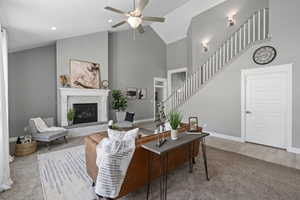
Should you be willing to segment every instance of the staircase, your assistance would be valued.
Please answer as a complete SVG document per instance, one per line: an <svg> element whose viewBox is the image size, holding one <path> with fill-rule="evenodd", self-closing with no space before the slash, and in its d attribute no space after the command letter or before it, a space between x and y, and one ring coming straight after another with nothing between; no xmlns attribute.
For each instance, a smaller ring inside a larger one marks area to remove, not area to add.
<svg viewBox="0 0 300 200"><path fill-rule="evenodd" d="M240 26L238 30L231 35L228 39L224 41L222 45L210 56L206 62L195 71L187 77L185 83L176 90L165 100L163 102L164 107L166 112L176 109L185 102L198 91L210 80L235 58L237 57L246 50L254 44L260 41L269 40L269 8L263 8L252 15L245 23Z"/></svg>

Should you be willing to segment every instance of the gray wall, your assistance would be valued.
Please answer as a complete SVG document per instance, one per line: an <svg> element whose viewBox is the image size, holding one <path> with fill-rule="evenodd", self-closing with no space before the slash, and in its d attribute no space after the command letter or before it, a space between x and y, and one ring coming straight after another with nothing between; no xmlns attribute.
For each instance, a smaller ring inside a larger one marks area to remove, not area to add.
<svg viewBox="0 0 300 200"><path fill-rule="evenodd" d="M171 43L167 45L167 70L187 67L187 39L185 38L172 43Z"/></svg>
<svg viewBox="0 0 300 200"><path fill-rule="evenodd" d="M188 44L193 46L189 47L192 55L188 58L192 61L188 62L193 66L189 66L193 71L204 63L210 55L214 53L219 46L235 31L256 11L262 8L268 7L268 0L228 0L223 3L216 6L200 14L193 18L190 25L189 30ZM236 13L236 25L232 27L227 27L227 17L232 13ZM201 43L204 39L208 41L209 48L209 52L203 52L203 49Z"/></svg>
<svg viewBox="0 0 300 200"><path fill-rule="evenodd" d="M29 118L38 116L45 117L56 117L56 52L55 45L47 46L23 51L14 53L9 53L8 58L8 84L9 106L9 119L10 137L21 135L24 135L24 127L28 125Z"/></svg>
<svg viewBox="0 0 300 200"><path fill-rule="evenodd" d="M94 62L100 64L101 80L108 80L108 32L97 32L99 33L90 34L81 36L58 40L56 44L57 70L57 77L65 74L69 75L70 68L69 63L70 59L76 59L85 61ZM59 114L60 110L60 98L57 99L58 104L57 111ZM61 86L59 82L59 78L57 78L57 88L60 88ZM60 117L58 114L58 118Z"/></svg>
<svg viewBox="0 0 300 200"><path fill-rule="evenodd" d="M199 122L207 124L207 128L211 131L237 137L241 137L241 112L240 108L241 102L241 69L252 68L258 67L252 62L252 52L259 46L255 46L244 53L231 64L227 66L219 73L203 88L191 98L180 108L185 116L185 121L190 116L198 116Z"/></svg>
<svg viewBox="0 0 300 200"><path fill-rule="evenodd" d="M278 54L277 58L273 64L282 64L293 63L293 142L294 146L300 148L300 95L300 88L298 87L300 84L300 58L299 54L300 50L299 43L300 45L300 28L299 24L300 14L299 10L300 6L300 0L289 0L288 3L280 0L270 0L270 31L272 38L271 45L273 45L277 48Z"/></svg>
<svg viewBox="0 0 300 200"><path fill-rule="evenodd" d="M151 27L145 27L145 33L141 35L137 33L134 41L133 38L133 34L132 30L123 31L112 33L110 35L109 44L109 51L110 57L109 61L110 65L109 79L111 84L111 89L120 89L124 91L129 87L138 88L147 88L148 96L146 100L134 100L128 101L128 110L136 113L136 120L153 118L153 77L165 77L166 61L166 45L154 31Z"/></svg>
<svg viewBox="0 0 300 200"><path fill-rule="evenodd" d="M296 86L300 84L300 71L299 67L300 63L300 59L299 55L300 49L299 45L300 41L299 37L300 33L299 23L300 13L297 11L300 6L300 2L296 0L292 0L287 3L280 0L269 0L270 16L270 33L272 37L271 41L255 46L251 48L229 65L201 90L189 100L186 104L180 108L185 113L185 117L191 116L198 116L201 122L207 123L209 130L237 137L241 137L241 112L240 108L241 102L241 69L261 67L254 64L252 60L252 56L255 49L263 45L274 45L278 52L278 55L274 62L268 65L272 66L290 63L294 63L293 74L293 147L300 147L300 116L300 89Z"/></svg>

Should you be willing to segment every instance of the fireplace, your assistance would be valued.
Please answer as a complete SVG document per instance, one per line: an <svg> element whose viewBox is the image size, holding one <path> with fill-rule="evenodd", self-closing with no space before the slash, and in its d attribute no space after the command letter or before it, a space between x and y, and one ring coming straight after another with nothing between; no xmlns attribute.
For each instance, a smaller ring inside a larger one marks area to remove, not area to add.
<svg viewBox="0 0 300 200"><path fill-rule="evenodd" d="M73 104L73 108L75 112L75 114L73 124L88 123L93 122L97 122L98 120L98 104L96 103L76 103L78 104Z"/></svg>
<svg viewBox="0 0 300 200"><path fill-rule="evenodd" d="M97 122L102 123L107 122L108 120L108 95L110 91L111 90L99 89L89 89L67 88L59 88L58 93L58 122L59 126L68 126L67 114L69 110L74 108L74 104L97 104ZM79 123L77 118L75 123ZM80 123L85 123L86 119L82 122ZM96 121L94 120L96 119L92 120L90 121Z"/></svg>

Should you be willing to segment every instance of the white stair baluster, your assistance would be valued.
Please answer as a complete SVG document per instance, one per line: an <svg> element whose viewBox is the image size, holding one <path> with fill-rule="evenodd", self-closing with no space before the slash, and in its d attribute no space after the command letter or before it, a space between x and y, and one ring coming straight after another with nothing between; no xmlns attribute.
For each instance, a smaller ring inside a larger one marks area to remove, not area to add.
<svg viewBox="0 0 300 200"><path fill-rule="evenodd" d="M239 31L239 53L242 49L242 28L240 28Z"/></svg>
<svg viewBox="0 0 300 200"><path fill-rule="evenodd" d="M251 43L251 19L248 19L248 38L247 45Z"/></svg>
<svg viewBox="0 0 300 200"><path fill-rule="evenodd" d="M247 40L247 23L245 23L244 26L243 30L244 34L244 36L243 40L244 38L243 42L244 40L243 45L243 49L247 48L246 47L247 42L246 44Z"/></svg>
<svg viewBox="0 0 300 200"><path fill-rule="evenodd" d="M235 57L237 56L252 43L256 41L264 40L269 38L269 8L264 8L255 13L230 36L216 51L211 53L211 56L207 58L206 62L201 66L196 68L196 70L187 77L184 83L181 87L176 88L164 103L166 110L175 109L187 100L191 96L201 88L203 84L204 84L213 77L228 63Z"/></svg>
<svg viewBox="0 0 300 200"><path fill-rule="evenodd" d="M258 35L257 40L261 40L261 11L259 11L258 14L258 27L257 31Z"/></svg>
<svg viewBox="0 0 300 200"><path fill-rule="evenodd" d="M253 15L252 17L252 21L253 25L252 23L253 30L253 33L252 42L256 41L256 15L257 13Z"/></svg>

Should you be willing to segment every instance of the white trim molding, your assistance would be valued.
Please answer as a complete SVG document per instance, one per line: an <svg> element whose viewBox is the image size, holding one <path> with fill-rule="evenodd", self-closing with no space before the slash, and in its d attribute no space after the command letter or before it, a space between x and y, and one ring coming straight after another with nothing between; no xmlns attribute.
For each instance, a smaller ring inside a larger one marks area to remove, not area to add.
<svg viewBox="0 0 300 200"><path fill-rule="evenodd" d="M299 151L297 149L292 147L292 133L293 135L292 126L292 86L293 64L285 64L283 65L269 67L259 68L242 70L241 73L241 137L242 141L246 142L246 116L245 112L246 108L246 82L247 76L253 74L266 73L283 72L287 73L288 78L287 81L288 81L287 96L288 100L287 101L287 117L286 138L286 147L287 151L292 152L291 150Z"/></svg>
<svg viewBox="0 0 300 200"><path fill-rule="evenodd" d="M211 131L204 130L204 132L206 132L210 134L210 136L216 137L220 138L234 141L243 143L243 141L241 137L232 136L221 133L219 133Z"/></svg>
<svg viewBox="0 0 300 200"><path fill-rule="evenodd" d="M164 102L167 98L167 79L165 78L158 77L154 77L153 80L153 95L154 93L153 98L153 117L155 120L156 114L156 99L155 101L156 94L155 96L156 92L157 87L158 88L162 88L163 92L163 100ZM164 84L162 85L156 85L156 82L161 82Z"/></svg>

